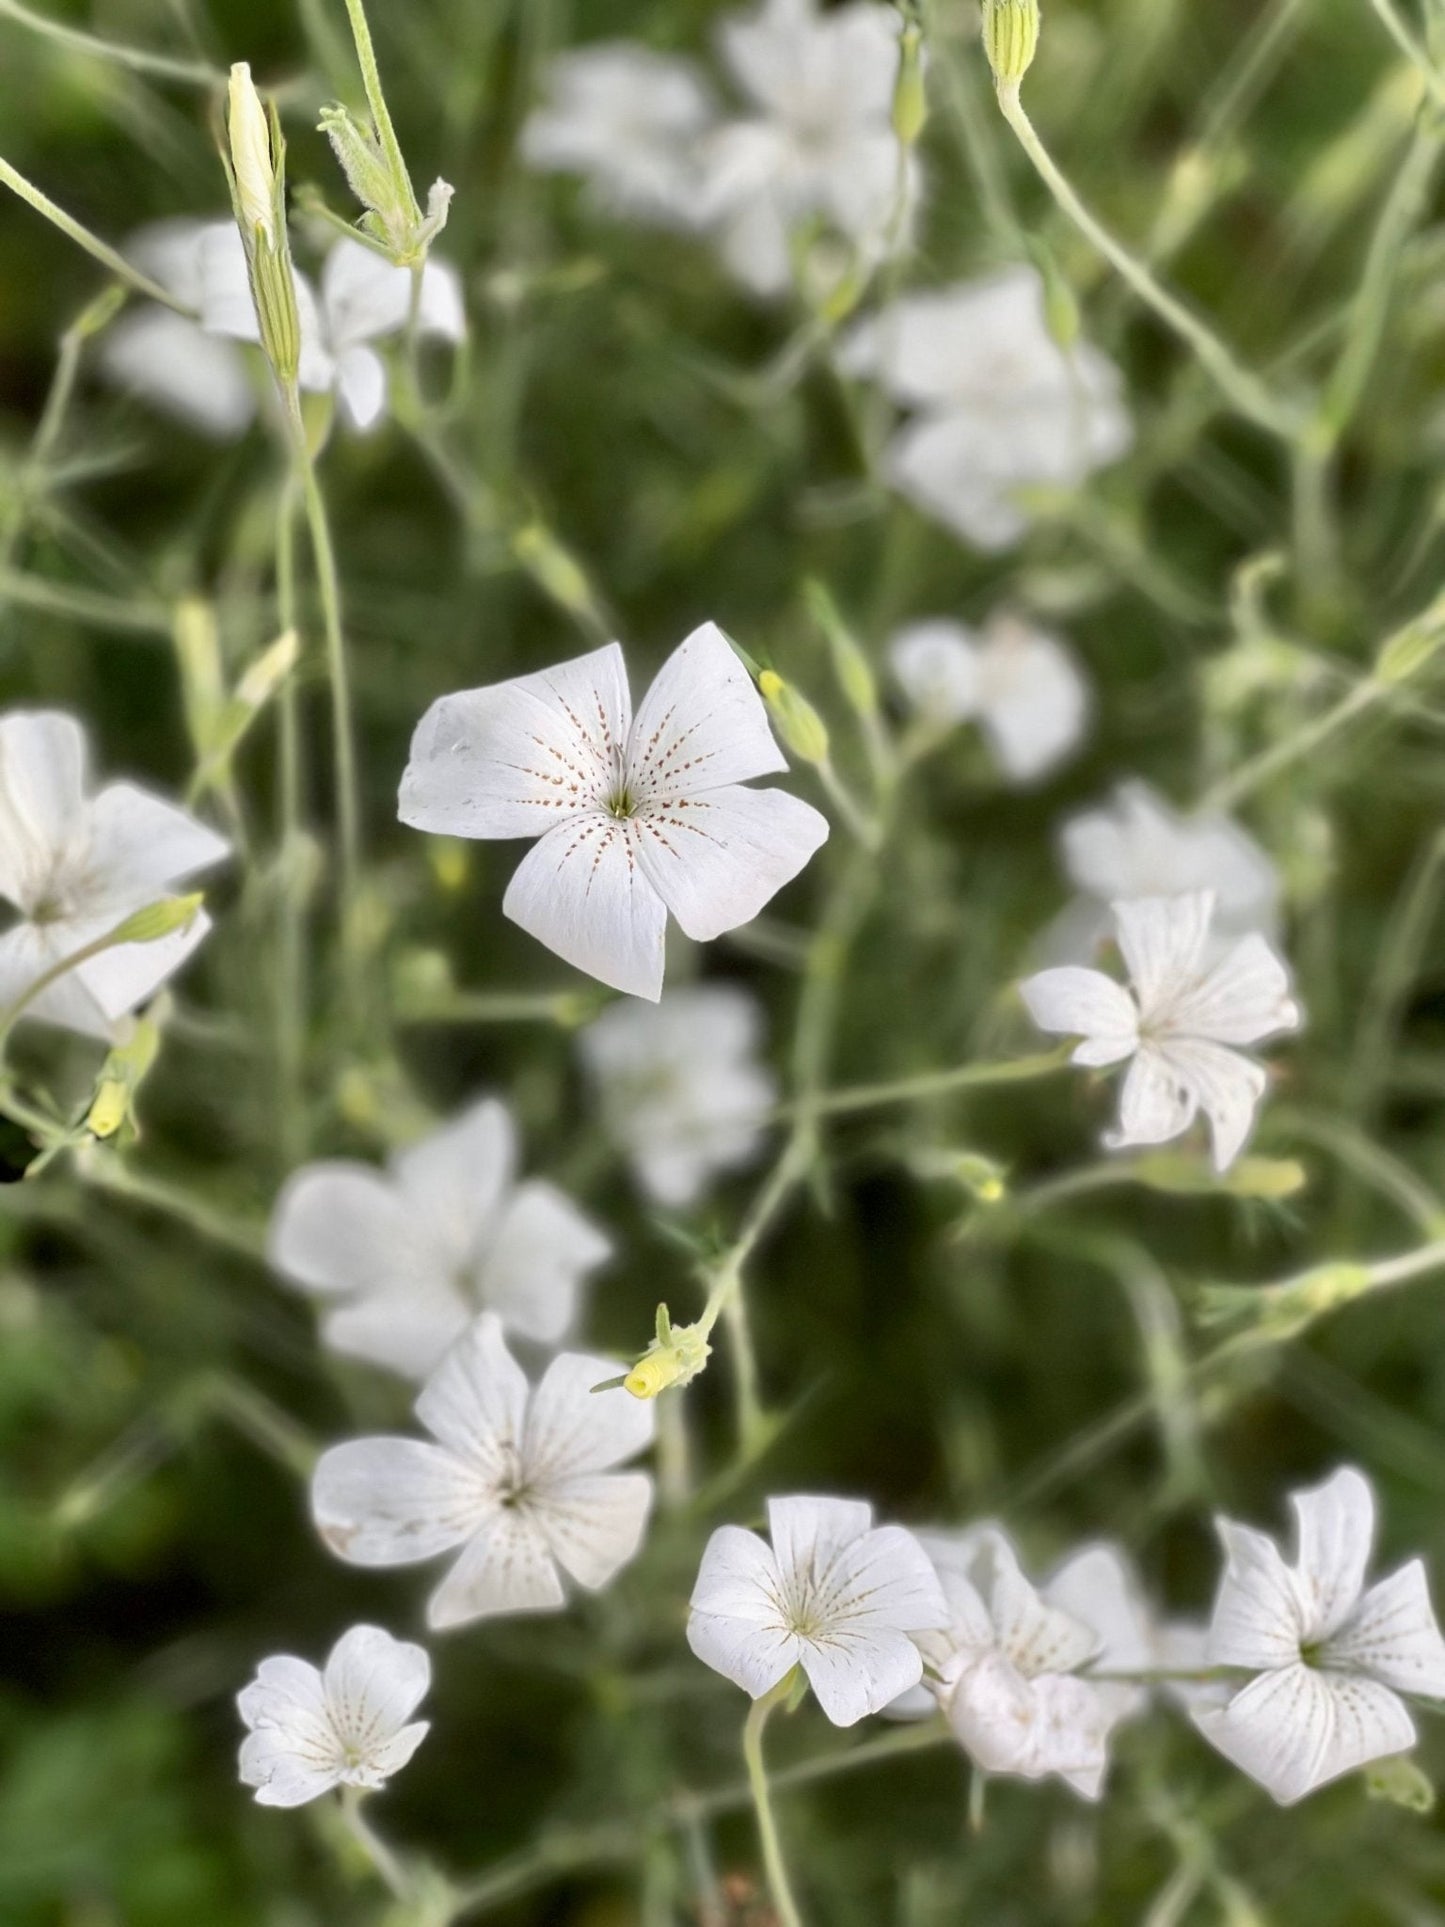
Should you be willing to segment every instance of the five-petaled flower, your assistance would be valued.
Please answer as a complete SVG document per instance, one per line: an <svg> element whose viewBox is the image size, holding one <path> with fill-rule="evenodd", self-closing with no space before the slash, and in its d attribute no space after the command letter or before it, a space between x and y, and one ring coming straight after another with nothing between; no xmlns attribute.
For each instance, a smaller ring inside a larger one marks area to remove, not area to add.
<svg viewBox="0 0 1445 1927"><path fill-rule="evenodd" d="M559 1566L588 1591L604 1588L638 1548L650 1508L653 1484L647 1474L613 1470L652 1441L653 1407L619 1389L593 1390L619 1371L614 1361L566 1352L553 1360L534 1390L506 1348L497 1315L485 1312L456 1341L425 1385L414 1409L433 1441L396 1437L371 1437L336 1446L321 1456L312 1479L312 1512L324 1540L340 1557L355 1565L385 1567L428 1561L460 1547L460 1555L428 1602L427 1623L438 1631L491 1615L560 1610L566 1601Z"/></svg>
<svg viewBox="0 0 1445 1927"><path fill-rule="evenodd" d="M1202 892L1114 904L1118 943L1131 977L1129 991L1099 971L1069 964L1031 976L1019 987L1034 1021L1045 1031L1081 1038L1072 1062L1100 1068L1131 1060L1121 1097L1119 1130L1107 1140L1113 1148L1163 1143L1182 1134L1202 1109L1211 1126L1215 1167L1224 1172L1242 1149L1267 1082L1264 1068L1235 1049L1298 1027L1302 1014L1289 993L1288 973L1263 936L1251 933L1213 964L1207 954L1214 895Z"/></svg>
<svg viewBox="0 0 1445 1927"><path fill-rule="evenodd" d="M706 1549L691 1600L687 1637L694 1654L758 1700L800 1665L828 1719L843 1727L879 1710L921 1679L922 1657L912 1636L947 1624L947 1609L936 1574L914 1535L899 1526L874 1527L868 1503L830 1498L796 1497L768 1501L770 1545L751 1531L727 1525L714 1532Z"/></svg>
<svg viewBox="0 0 1445 1927"><path fill-rule="evenodd" d="M656 1001L661 994L667 912L690 937L704 942L752 919L780 888L798 874L829 833L820 812L784 791L743 787L749 779L787 768L771 734L763 701L719 628L706 623L667 659L633 718L623 653L616 643L543 672L437 700L418 725L401 787L400 820L421 830L477 838L540 838L510 881L503 912L563 958L612 987Z"/></svg>
<svg viewBox="0 0 1445 1927"><path fill-rule="evenodd" d="M1418 1735L1401 1693L1445 1700L1445 1647L1431 1603L1424 1568L1418 1558L1366 1589L1375 1526L1373 1493L1362 1473L1346 1467L1319 1486L1291 1496L1298 1530L1297 1562L1289 1567L1270 1537L1224 1518L1217 1523L1227 1558L1210 1632L1209 1659L1213 1666L1245 1668L1257 1675L1223 1707L1194 1712L1195 1723L1212 1744L1286 1806L1342 1774L1413 1747Z"/></svg>
<svg viewBox="0 0 1445 1927"><path fill-rule="evenodd" d="M0 1007L9 1006L50 970L117 928L133 914L171 895L175 884L228 855L226 841L178 808L125 781L86 795L86 741L79 723L63 713L14 711L0 718L0 894L20 912L20 920L0 936ZM96 1037L112 1038L118 1021L146 1001L202 941L210 922L199 913L186 926L154 942L111 945L65 972L27 1004L24 1015Z"/></svg>
<svg viewBox="0 0 1445 1927"><path fill-rule="evenodd" d="M509 1331L552 1345L573 1325L580 1285L611 1255L611 1243L554 1184L539 1179L517 1180L517 1131L504 1104L484 1098L445 1126L395 1157L387 1173L351 1160L306 1165L290 1178L277 1203L270 1231L270 1258L277 1270L323 1302L323 1338L334 1349L414 1378L425 1377L480 1309L493 1309Z"/></svg>
<svg viewBox="0 0 1445 1927"><path fill-rule="evenodd" d="M409 1722L430 1683L430 1661L423 1647L398 1641L381 1628L361 1624L348 1631L335 1645L323 1672L302 1659L282 1654L260 1662L255 1680L238 1695L237 1705L249 1732L239 1752L240 1777L262 1805L296 1807L343 1785L373 1791L407 1764L429 1729L427 1722Z"/></svg>
<svg viewBox="0 0 1445 1927"><path fill-rule="evenodd" d="M659 1006L619 1003L602 1013L579 1037L579 1050L599 1092L607 1132L626 1154L640 1185L655 1202L675 1208L694 1204L714 1176L743 1167L753 1159L762 1143L767 1116L777 1101L777 1081L757 1057L763 1023L757 1001L733 985L706 985L667 992Z"/></svg>

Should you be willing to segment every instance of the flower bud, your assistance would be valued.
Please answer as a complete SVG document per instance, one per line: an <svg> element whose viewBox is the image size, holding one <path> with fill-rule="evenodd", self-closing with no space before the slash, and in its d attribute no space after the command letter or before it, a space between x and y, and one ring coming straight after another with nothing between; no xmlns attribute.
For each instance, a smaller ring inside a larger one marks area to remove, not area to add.
<svg viewBox="0 0 1445 1927"><path fill-rule="evenodd" d="M666 1389L686 1385L703 1371L712 1348L696 1326L672 1327L667 1305L658 1305L655 1339L629 1372L619 1381L608 1381L608 1385L618 1383L638 1400L652 1400Z"/></svg>
<svg viewBox="0 0 1445 1927"><path fill-rule="evenodd" d="M906 149L915 146L924 129L928 112L924 74L922 34L918 24L910 22L904 28L900 37L900 64L892 102L892 125L898 140Z"/></svg>
<svg viewBox="0 0 1445 1927"><path fill-rule="evenodd" d="M203 892L163 898L131 914L110 933L108 943L113 945L156 942L189 927L200 910L204 900Z"/></svg>
<svg viewBox="0 0 1445 1927"><path fill-rule="evenodd" d="M1031 65L1036 53L1040 29L1039 0L983 0L982 29L984 48L998 86L1016 88Z"/></svg>
<svg viewBox="0 0 1445 1927"><path fill-rule="evenodd" d="M270 248L276 247L275 212L276 179L267 115L251 77L249 63L234 63L230 72L227 119L231 159L239 219L248 239L261 234Z"/></svg>
<svg viewBox="0 0 1445 1927"><path fill-rule="evenodd" d="M758 686L784 745L801 760L815 766L821 766L829 760L829 738L825 724L811 703L773 670L764 670L758 678Z"/></svg>

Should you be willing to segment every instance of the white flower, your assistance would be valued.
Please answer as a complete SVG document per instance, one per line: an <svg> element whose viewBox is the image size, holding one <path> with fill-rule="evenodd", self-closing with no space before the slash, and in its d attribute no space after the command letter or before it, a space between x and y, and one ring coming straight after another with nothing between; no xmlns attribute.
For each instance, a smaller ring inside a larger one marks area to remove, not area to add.
<svg viewBox="0 0 1445 1927"><path fill-rule="evenodd" d="M984 1525L956 1535L919 1535L936 1568L949 1609L949 1623L943 1631L918 1640L932 1675L927 1689L942 1707L960 1743L983 1770L1034 1779L1056 1773L1087 1799L1098 1799L1106 1772L1110 1732L1143 1705L1144 1690L1124 1680L1083 1676L1085 1667L1102 1675L1139 1673L1151 1665L1146 1616L1132 1573L1116 1548L1099 1544L1077 1554L1039 1591L1023 1575L1013 1546L999 1529ZM928 1708L912 1695L893 1712L908 1717Z"/></svg>
<svg viewBox="0 0 1445 1927"><path fill-rule="evenodd" d="M922 1660L912 1635L946 1624L946 1606L931 1564L913 1535L897 1525L874 1528L869 1504L829 1498L796 1497L768 1501L770 1545L750 1531L727 1525L714 1532L705 1551L692 1597L687 1637L694 1654L758 1699L800 1665L828 1719L845 1727L882 1708L921 1677Z"/></svg>
<svg viewBox="0 0 1445 1927"><path fill-rule="evenodd" d="M1202 1108L1211 1127L1215 1168L1223 1173L1242 1149L1268 1079L1261 1066L1235 1049L1299 1027L1301 1011L1290 996L1287 972L1262 935L1247 935L1215 963L1206 958L1213 903L1211 892L1114 904L1118 942L1130 975L1131 991L1097 970L1067 965L1031 976L1019 988L1035 1023L1045 1031L1082 1038L1072 1062L1099 1068L1132 1060L1122 1091L1119 1131L1106 1140L1113 1147L1160 1144L1183 1134Z"/></svg>
<svg viewBox="0 0 1445 1927"><path fill-rule="evenodd" d="M1445 1646L1432 1608L1423 1564L1417 1559L1366 1590L1365 1580L1374 1538L1374 1499L1368 1482L1358 1471L1343 1468L1320 1486L1291 1496L1299 1534L1296 1563L1289 1567L1270 1537L1224 1518L1217 1522L1228 1560L1210 1628L1210 1660L1216 1666L1243 1667L1257 1674L1224 1708L1195 1712L1195 1723L1210 1742L1286 1806L1341 1774L1413 1747L1418 1736L1401 1694L1445 1699Z"/></svg>
<svg viewBox="0 0 1445 1927"><path fill-rule="evenodd" d="M888 650L894 674L917 715L932 727L948 728L977 718L1006 776L1019 785L1036 781L1078 746L1088 714L1088 689L1072 653L1053 636L1007 614L995 613L981 637L959 623L941 618L912 623L893 637Z"/></svg>
<svg viewBox="0 0 1445 1927"><path fill-rule="evenodd" d="M354 1161L309 1164L291 1176L278 1201L270 1230L270 1258L278 1270L324 1303L323 1336L331 1348L414 1378L424 1378L479 1310L494 1309L507 1330L552 1345L572 1326L582 1281L611 1255L611 1245L559 1188L541 1179L518 1181L516 1128L503 1103L485 1098L436 1132L394 1158L387 1173Z"/></svg>
<svg viewBox="0 0 1445 1927"><path fill-rule="evenodd" d="M541 838L513 876L503 902L504 913L564 959L614 988L657 1001L662 987L664 931L669 910L687 935L703 942L752 919L825 841L829 826L816 810L781 790L743 788L748 779L787 768L769 730L765 705L721 631L710 622L693 632L664 664L633 719L624 659L617 643L548 670L435 701L416 730L400 794L401 821L434 833L483 838Z"/></svg>
<svg viewBox="0 0 1445 1927"><path fill-rule="evenodd" d="M531 113L521 135L523 160L536 169L581 174L603 206L635 218L691 228L701 222L699 143L715 116L710 94L690 62L626 42L606 42L564 52L549 63L544 76L546 100Z"/></svg>
<svg viewBox="0 0 1445 1927"><path fill-rule="evenodd" d="M1049 947L1061 959L1085 961L1110 927L1108 904L1118 900L1209 890L1216 896L1210 943L1221 950L1229 940L1255 931L1271 938L1278 930L1280 883L1275 864L1251 836L1229 818L1212 812L1185 817L1171 809L1149 785L1137 780L1120 784L1107 804L1072 817L1064 825L1060 841L1063 864L1070 879L1087 900L1069 909Z"/></svg>
<svg viewBox="0 0 1445 1927"><path fill-rule="evenodd" d="M904 240L917 197L918 174L910 159L900 180L903 159L890 117L899 64L899 17L892 9L860 0L823 13L812 0L765 0L755 13L725 21L721 30L722 57L754 111L719 128L709 141L706 200L720 227L720 245L726 263L745 285L763 297L784 294L793 287L792 238L808 221L820 220L856 249L870 266L882 255L895 227Z"/></svg>
<svg viewBox="0 0 1445 1927"><path fill-rule="evenodd" d="M140 302L129 307L99 336L98 365L108 380L216 440L232 440L244 432L256 414L257 397L243 353L232 344L207 333L201 325L157 303ZM199 311L202 298L202 257L210 234L229 234L240 244L233 219L212 223L177 218L148 225L130 236L122 250L128 259L181 302Z"/></svg>
<svg viewBox="0 0 1445 1927"><path fill-rule="evenodd" d="M255 1788L258 1804L295 1808L342 1785L374 1790L407 1764L429 1729L427 1722L407 1723L430 1684L430 1662L423 1647L398 1641L380 1628L359 1624L337 1641L323 1672L304 1660L284 1654L261 1661L255 1681L238 1695L238 1710L250 1731L239 1752L242 1784Z"/></svg>
<svg viewBox="0 0 1445 1927"><path fill-rule="evenodd" d="M592 1390L618 1371L609 1360L566 1352L553 1360L534 1391L506 1348L497 1316L484 1312L449 1350L416 1401L415 1412L436 1443L399 1437L366 1437L323 1453L312 1478L312 1513L325 1542L344 1560L359 1566L396 1566L430 1560L460 1547L460 1555L428 1601L428 1624L439 1631L489 1615L560 1610L565 1600L560 1568L587 1590L602 1589L637 1550L650 1508L653 1484L647 1474L611 1470L651 1443L654 1407L620 1389Z"/></svg>
<svg viewBox="0 0 1445 1927"><path fill-rule="evenodd" d="M1018 267L986 280L907 295L882 314L859 325L844 342L838 361L845 372L876 378L901 406L915 412L891 443L884 461L889 479L903 494L980 548L999 551L1020 540L1028 521L1016 491L1031 484L1070 489L1126 451L1133 438L1117 368L1086 342L1064 352L1047 332L1042 279L1032 267Z"/></svg>
<svg viewBox="0 0 1445 1927"><path fill-rule="evenodd" d="M110 784L91 797L86 793L86 741L79 723L62 713L14 711L0 718L0 895L17 909L21 918L0 937L0 1007L8 1006L52 967L114 930L132 914L175 893L176 884L227 856L227 842L176 807L127 782ZM154 942L125 944L105 949L60 977L27 1006L25 1015L99 1038L113 1038L117 1021L146 1001L202 941L210 925L202 913L186 927Z"/></svg>
<svg viewBox="0 0 1445 1927"><path fill-rule="evenodd" d="M332 247L322 268L319 300L304 275L294 275L301 333L300 386L310 392L337 392L353 424L361 430L372 426L384 411L387 388L386 366L369 343L404 330L412 301L412 275L360 243L343 238ZM254 342L261 336L239 231L232 226L207 230L201 254L202 324L211 333ZM431 256L422 274L418 328L455 342L465 337L466 325L460 283L454 268Z"/></svg>
<svg viewBox="0 0 1445 1927"><path fill-rule="evenodd" d="M679 1209L697 1201L714 1175L738 1169L752 1161L761 1145L768 1115L777 1101L776 1079L756 1058L763 1026L757 1001L735 986L712 985L669 992L658 1006L618 1003L602 1013L579 1037L579 1049L598 1090L609 1135L625 1150L642 1189L659 1204Z"/></svg>

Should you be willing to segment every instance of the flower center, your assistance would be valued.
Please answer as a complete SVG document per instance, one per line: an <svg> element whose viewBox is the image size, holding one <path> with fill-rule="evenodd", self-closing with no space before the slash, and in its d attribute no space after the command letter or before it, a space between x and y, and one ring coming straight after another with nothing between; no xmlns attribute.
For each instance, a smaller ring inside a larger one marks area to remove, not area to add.
<svg viewBox="0 0 1445 1927"><path fill-rule="evenodd" d="M616 820L626 822L637 813L638 803L630 788L624 783L604 799L605 811Z"/></svg>

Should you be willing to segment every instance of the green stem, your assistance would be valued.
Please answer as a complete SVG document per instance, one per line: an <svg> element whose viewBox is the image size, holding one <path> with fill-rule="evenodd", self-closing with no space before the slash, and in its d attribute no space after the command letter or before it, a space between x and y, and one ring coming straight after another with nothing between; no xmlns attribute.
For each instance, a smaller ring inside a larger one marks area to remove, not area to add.
<svg viewBox="0 0 1445 1927"><path fill-rule="evenodd" d="M0 18L5 18L59 44L140 73L217 90L224 88L228 79L225 73L202 62L183 59L115 42L37 14L15 0L0 0Z"/></svg>
<svg viewBox="0 0 1445 1927"><path fill-rule="evenodd" d="M1111 235L1088 209L1046 149L1024 109L1017 84L1000 84L996 91L1001 112L1061 210L1163 322L1190 347L1225 396L1240 414L1287 443L1293 443L1301 427L1295 411L1274 397L1255 374L1243 366L1213 330L1157 281L1149 268Z"/></svg>
<svg viewBox="0 0 1445 1927"><path fill-rule="evenodd" d="M420 219L420 211L415 200L410 178L385 98L371 35L362 0L347 0L347 9L370 112L388 164L399 186L404 185L416 217Z"/></svg>
<svg viewBox="0 0 1445 1927"><path fill-rule="evenodd" d="M104 934L79 947L47 968L7 1005L0 1009L0 1063L3 1059L10 1033L24 1012L53 984L87 962L92 960L120 942L130 942L136 939L121 937L120 933L132 919L126 917Z"/></svg>
<svg viewBox="0 0 1445 1927"><path fill-rule="evenodd" d="M362 1812L365 1790L352 1786L341 1789L341 1811L346 1827L394 1898L405 1903L411 1896L412 1882L398 1858L370 1827Z"/></svg>
<svg viewBox="0 0 1445 1927"><path fill-rule="evenodd" d="M1048 1075L1068 1065L1072 1047L1067 1045L1043 1054L998 1062L966 1065L889 1082L860 1086L822 1094L812 1101L810 1108L815 1115L834 1115L929 1099L962 1090L1015 1084Z"/></svg>
<svg viewBox="0 0 1445 1927"><path fill-rule="evenodd" d="M279 798L280 876L278 899L279 920L275 1012L278 1144L284 1164L294 1165L301 1151L302 1086L307 999L304 919L298 873L301 857L301 750L298 694L295 675L287 676L279 695ZM295 482L288 475L279 503L276 538L276 560L278 613L281 631L296 631L298 620L295 557Z"/></svg>
<svg viewBox="0 0 1445 1927"><path fill-rule="evenodd" d="M1431 96L1439 104L1445 107L1445 83L1425 47L1414 34L1401 15L1392 0L1370 0L1373 10L1399 49L1418 71Z"/></svg>
<svg viewBox="0 0 1445 1927"><path fill-rule="evenodd" d="M116 250L100 239L62 209L4 159L0 157L0 185L6 186L133 290L189 319L197 319L196 311L138 269Z"/></svg>
<svg viewBox="0 0 1445 1927"><path fill-rule="evenodd" d="M768 1883L781 1927L803 1927L802 1918L793 1895L774 1816L763 1754L763 1733L774 1708L791 1692L791 1674L752 1705L744 1724L743 1751Z"/></svg>

